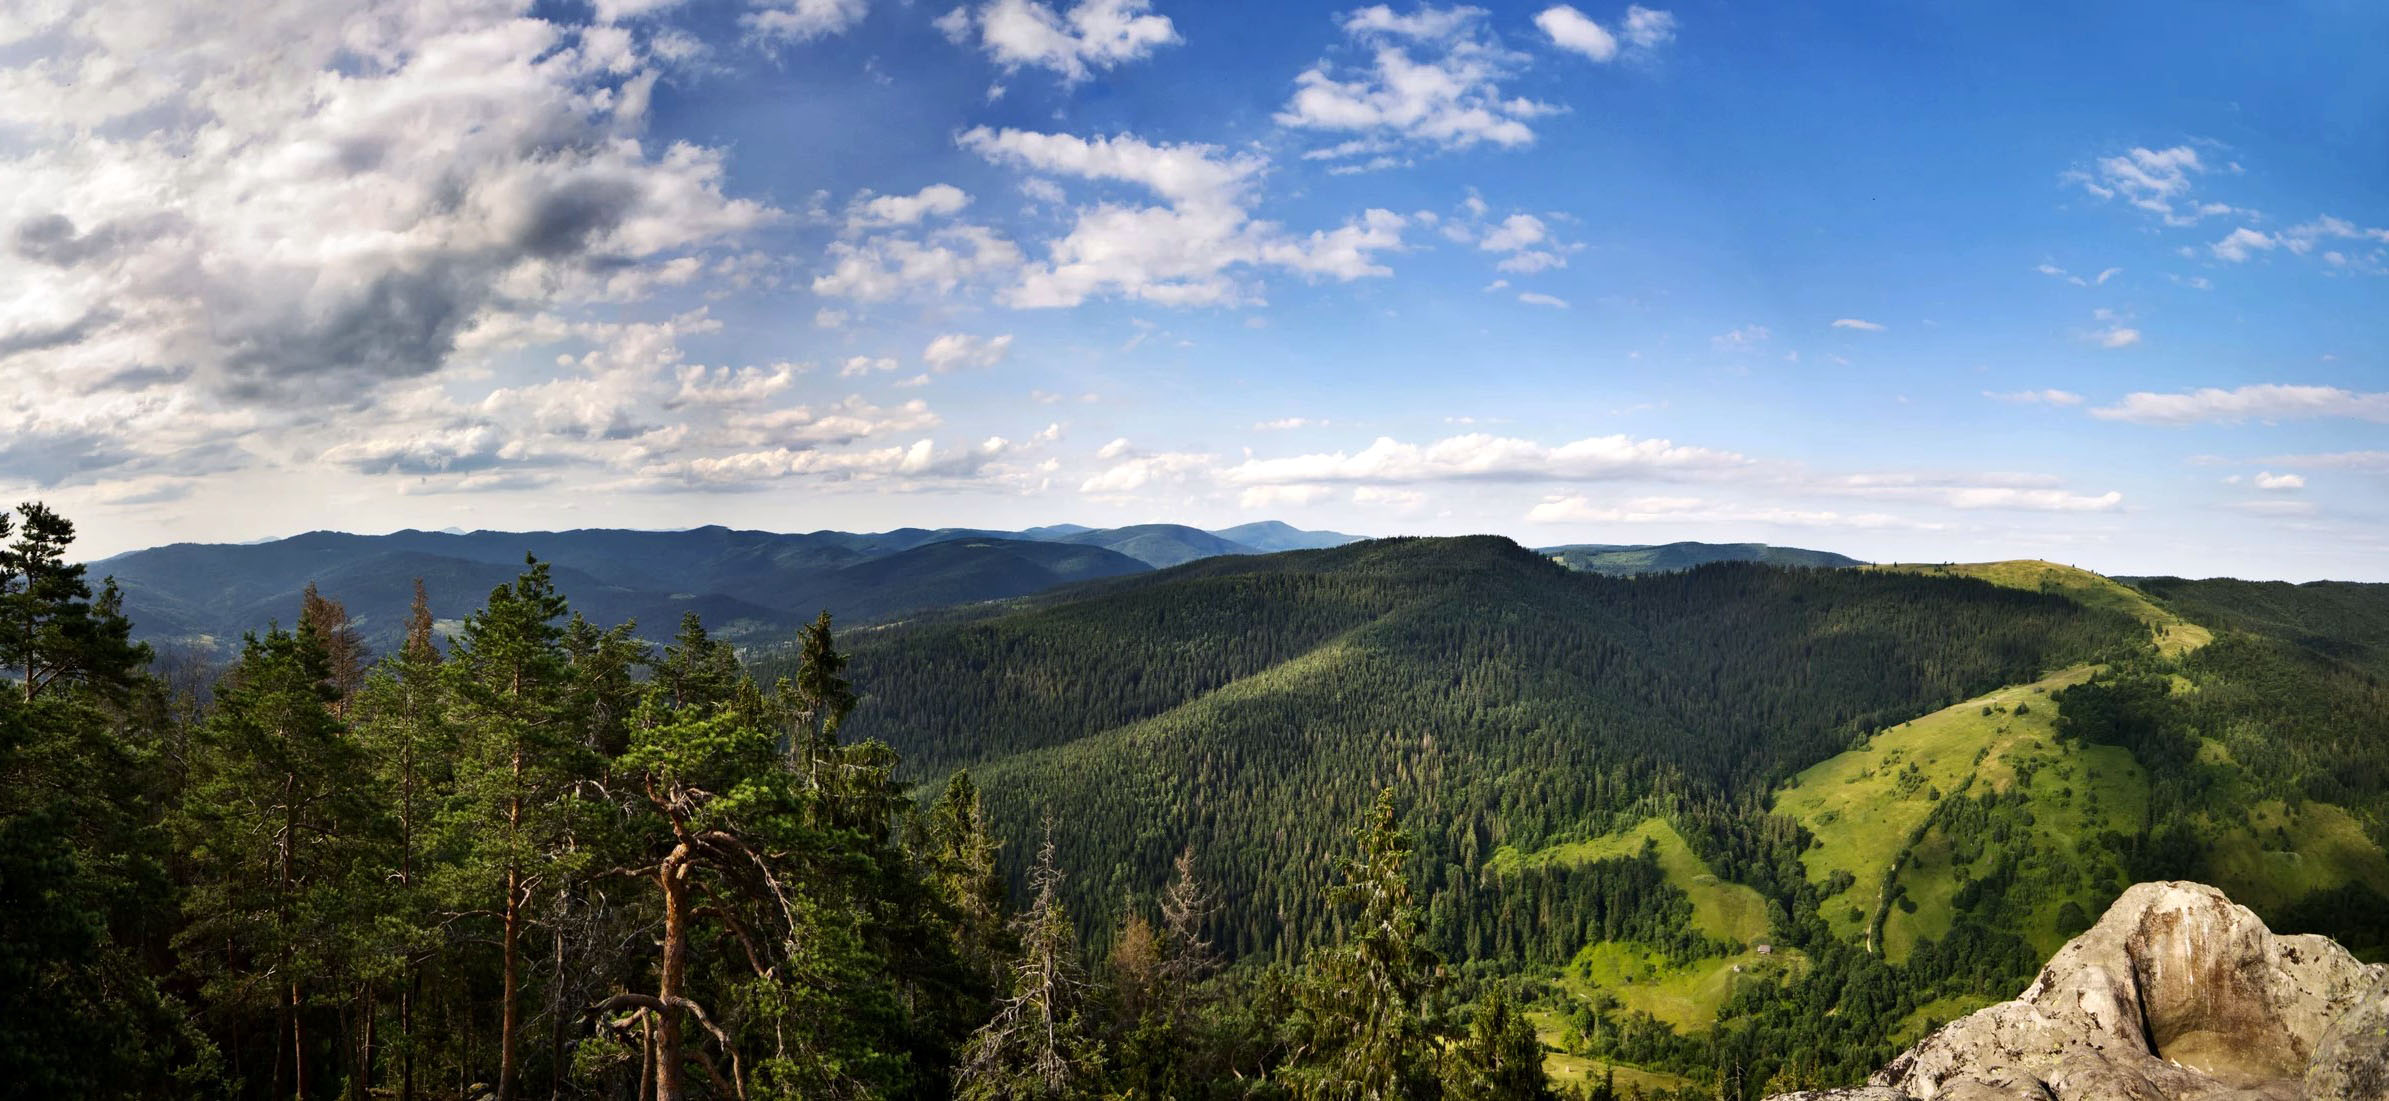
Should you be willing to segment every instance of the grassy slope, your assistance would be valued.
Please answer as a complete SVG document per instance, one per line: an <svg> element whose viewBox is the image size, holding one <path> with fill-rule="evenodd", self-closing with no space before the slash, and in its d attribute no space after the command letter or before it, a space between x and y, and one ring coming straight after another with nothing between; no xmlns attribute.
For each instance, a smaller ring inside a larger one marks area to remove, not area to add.
<svg viewBox="0 0 2389 1101"><path fill-rule="evenodd" d="M1637 855L1648 841L1656 846L1659 863L1671 883L1686 892L1693 906L1695 924L1705 935L1749 944L1764 941L1768 932L1764 898L1753 888L1719 880L1664 818L1651 817L1628 830L1585 841L1562 844L1525 855L1506 845L1497 850L1488 867L1503 874L1527 867L1585 863Z"/></svg>
<svg viewBox="0 0 2389 1101"><path fill-rule="evenodd" d="M2159 650L2168 656L2177 656L2211 641L2213 633L2153 603L2139 591L2095 572L2039 560L2013 560L1970 564L1885 564L1861 568L1945 576L1970 577L2005 587L2034 591L2061 593L2087 606L2122 612L2151 627Z"/></svg>
<svg viewBox="0 0 2389 1101"><path fill-rule="evenodd" d="M1507 847L1497 851L1489 866L1498 871L1554 864L1575 864L1636 855L1650 842L1670 883L1685 892L1692 902L1694 923L1705 935L1744 943L1744 951L1673 966L1643 945L1611 942L1586 946L1563 972L1561 987L1578 998L1588 998L1597 990L1606 990L1629 1010L1645 1012L1683 1032L1707 1029L1736 983L1778 969L1803 966L1806 960L1796 950L1778 949L1771 956L1759 956L1754 947L1767 941L1768 929L1764 898L1753 888L1720 880L1663 818L1652 817L1627 830L1524 854Z"/></svg>
<svg viewBox="0 0 2389 1101"><path fill-rule="evenodd" d="M1557 1049L1564 1031L1557 1015L1546 1011L1529 1011L1528 1015L1545 1047L1545 1071L1558 1084L1591 1088L1598 1085L1607 1073L1614 1071L1614 1084L1622 1090L1631 1087L1646 1090L1678 1089L1694 1085L1690 1079L1623 1064L1617 1064L1570 1054Z"/></svg>
<svg viewBox="0 0 2389 1101"><path fill-rule="evenodd" d="M1867 748L1836 756L1804 772L1777 800L1777 810L1804 822L1821 842L1804 857L1813 881L1824 882L1836 868L1853 872L1858 882L1824 907L1838 933L1866 936L1884 874L1899 860L1899 883L1918 906L1914 913L1888 909L1880 931L1886 955L1901 960L1918 941L1945 935L1954 918L1952 903L1961 870L1979 874L1991 863L1988 855L1968 869L1952 868L1938 831L1916 832L1932 808L1922 785L1903 798L1895 788L1907 754L1917 760L1931 785L1950 793L1971 776L2002 791L2016 776L2007 759L2040 759L2031 790L2036 819L2029 842L2047 860L2063 860L2081 840L2107 827L2128 834L2137 830L2147 802L2144 776L2125 749L2100 746L2058 746L2050 734L2056 708L2036 703L2031 716L1980 716L1982 702L2013 701L2026 686L1991 694L1887 731ZM2342 807L2316 802L2293 809L2272 801L2257 803L2245 822L2215 822L2211 879L2232 897L2262 912L2276 911L2312 891L2357 881L2389 895L2389 857ZM2159 653L2176 658L2213 640L2211 631L2151 602L2141 591L2094 573L2038 560L1952 565L1894 564L1867 568L1975 578L2007 587L2062 593L2089 606L2121 611L2151 626ZM2044 954L2062 945L2065 935L2054 924L2062 898L2043 904L2025 933ZM2091 675L2093 667L2078 667L2038 683L2050 692ZM2075 898L2094 916L2107 900L2087 884ZM2220 744L2209 742L2201 756L2216 764L2231 764ZM2094 815L2086 793L2095 786L2102 796ZM1980 769L1970 767L1976 752L1987 752Z"/></svg>
<svg viewBox="0 0 2389 1101"><path fill-rule="evenodd" d="M2218 836L2210 844L2212 875L2231 898L2262 913L2274 912L2310 892L2355 881L2389 897L2389 857L2366 836L2360 824L2342 807L2313 801L2293 809L2277 799L2257 803L2244 824Z"/></svg>
<svg viewBox="0 0 2389 1101"><path fill-rule="evenodd" d="M1885 730L1858 748L1805 769L1777 798L1775 809L1807 826L1819 843L1802 856L1812 881L1823 884L1839 869L1855 876L1852 886L1827 900L1822 910L1838 934L1866 938L1889 871L1899 862L1901 879L1919 908L1912 915L1893 907L1881 933L1890 958L1902 958L1918 938L1936 938L1948 930L1957 872L1924 829L1937 802L1931 797L2006 791L2017 782L2019 763L2032 765L2032 794L2036 809L2033 844L2044 851L2067 852L2081 838L2105 829L2134 832L2145 813L2146 781L2127 753L2108 747L2059 746L2052 733L2055 707L2047 695L2089 678L2094 668L2080 665L2027 685L2012 686ZM2054 928L2055 902L2027 938L2052 951L2063 940ZM2108 899L2083 898L2093 914ZM2100 792L2097 813L2088 809L2093 788Z"/></svg>

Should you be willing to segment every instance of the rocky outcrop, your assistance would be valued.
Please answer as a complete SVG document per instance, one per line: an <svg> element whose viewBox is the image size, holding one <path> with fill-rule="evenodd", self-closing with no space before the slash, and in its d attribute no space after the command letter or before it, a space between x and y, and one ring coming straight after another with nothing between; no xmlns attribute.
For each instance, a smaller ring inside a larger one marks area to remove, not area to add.
<svg viewBox="0 0 2389 1101"><path fill-rule="evenodd" d="M2092 929L2062 947L2022 995L1946 1025L1898 1057L1858 1089L1782 1095L1781 1101L2389 1101L2389 967L2363 964L2325 936L2276 936L2254 914L2211 887L2183 881L2134 885Z"/></svg>

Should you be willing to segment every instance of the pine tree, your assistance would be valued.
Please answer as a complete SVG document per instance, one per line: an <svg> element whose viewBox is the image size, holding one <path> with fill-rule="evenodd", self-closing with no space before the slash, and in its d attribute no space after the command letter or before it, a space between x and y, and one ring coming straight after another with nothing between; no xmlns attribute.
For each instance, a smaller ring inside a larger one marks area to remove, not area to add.
<svg viewBox="0 0 2389 1101"><path fill-rule="evenodd" d="M1015 923L1021 951L1011 970L1007 992L993 1018L965 1042L955 1095L965 1101L1029 1098L1045 1101L1098 1095L1103 1055L1083 1011L1089 987L1081 969L1074 923L1060 894L1064 874L1057 867L1049 820L1046 839L1029 874L1033 900Z"/></svg>
<svg viewBox="0 0 2389 1101"><path fill-rule="evenodd" d="M1515 1009L1505 985L1494 982L1478 1004L1468 1034L1452 1051L1444 1095L1452 1101L1547 1101L1555 1096L1543 1068L1543 1049L1530 1020Z"/></svg>
<svg viewBox="0 0 2389 1101"><path fill-rule="evenodd" d="M7 1067L8 1089L29 1096L120 1096L194 1094L211 1089L220 1067L214 1047L156 982L155 964L176 905L167 873L170 854L157 814L173 794L172 774L157 749L168 740L148 723L166 721L167 708L133 706L157 691L139 671L147 649L130 643L112 582L91 602L79 567L64 562L72 526L37 505L28 505L26 530L19 533L9 512L0 509L0 883L0 984L9 1008L0 1012L0 1067Z"/></svg>
<svg viewBox="0 0 2389 1101"><path fill-rule="evenodd" d="M722 1095L746 1096L746 1080L735 1038L720 1024L722 1005L709 1008L698 999L690 971L698 923L710 918L758 981L773 983L780 972L778 952L794 938L768 936L776 927L783 931L796 886L768 854L801 833L801 795L778 755L775 736L735 710L717 706L666 711L661 688L634 724L633 743L617 764L642 793L652 825L647 831L660 858L630 873L651 878L662 906L661 939L654 994L620 993L599 1004L600 1027L621 1035L651 1022L653 1083L655 1101L683 1101L689 1066L701 1066ZM714 1042L719 1054L710 1056L687 1041L692 1023Z"/></svg>
<svg viewBox="0 0 2389 1101"><path fill-rule="evenodd" d="M417 1069L421 1045L417 1017L423 1001L424 964L438 946L429 897L423 886L429 864L433 814L450 785L456 736L446 717L446 686L442 678L442 655L433 638L434 623L422 581L417 578L401 650L372 670L357 695L357 740L369 757L378 791L386 797L394 831L386 872L391 877L384 918L386 950L398 958L396 985L398 1035L395 1049L399 1101L416 1101Z"/></svg>
<svg viewBox="0 0 2389 1101"><path fill-rule="evenodd" d="M277 630L247 639L240 662L219 689L216 709L200 732L200 757L175 825L184 860L195 872L178 945L235 1046L245 1046L245 1019L270 1014L275 1024L270 1050L272 1096L305 1097L324 1070L309 1063L317 1044L308 1033L306 1009L354 966L346 933L370 911L355 894L352 876L368 841L374 814L364 781L364 757L333 711L323 641L309 626L294 634Z"/></svg>
<svg viewBox="0 0 2389 1101"><path fill-rule="evenodd" d="M345 717L352 699L362 687L369 658L369 653L344 605L320 595L315 582L309 582L302 593L301 626L314 631L323 642L334 711Z"/></svg>
<svg viewBox="0 0 2389 1101"><path fill-rule="evenodd" d="M1438 1034L1442 964L1424 942L1421 911L1414 903L1405 868L1413 844L1397 825L1391 789L1385 789L1351 836L1358 853L1343 866L1342 881L1326 891L1329 904L1358 909L1346 918L1340 943L1312 953L1299 994L1298 1037L1284 1076L1298 1097L1359 1101L1415 1101L1440 1095Z"/></svg>
<svg viewBox="0 0 2389 1101"><path fill-rule="evenodd" d="M677 635L664 649L664 658L654 666L653 682L665 692L668 705L674 709L699 711L730 702L742 678L733 646L711 638L696 612L684 612Z"/></svg>
<svg viewBox="0 0 2389 1101"><path fill-rule="evenodd" d="M66 553L74 538L73 524L38 502L20 504L13 539L0 548L0 670L18 679L18 694L25 703L66 682L84 682L118 699L150 655L148 647L130 642L130 625L121 614L121 594L111 577L95 602L82 564L67 562ZM9 539L12 526L0 512L0 539Z"/></svg>
<svg viewBox="0 0 2389 1101"><path fill-rule="evenodd" d="M542 897L573 872L578 861L556 847L575 811L574 784L596 768L570 721L571 672L558 621L568 613L565 599L553 588L547 564L526 557L526 570L512 583L495 588L482 612L467 618L446 665L459 736L456 791L444 824L467 859L447 871L458 908L495 914L500 955L498 1101L514 1101L520 1093L524 943Z"/></svg>

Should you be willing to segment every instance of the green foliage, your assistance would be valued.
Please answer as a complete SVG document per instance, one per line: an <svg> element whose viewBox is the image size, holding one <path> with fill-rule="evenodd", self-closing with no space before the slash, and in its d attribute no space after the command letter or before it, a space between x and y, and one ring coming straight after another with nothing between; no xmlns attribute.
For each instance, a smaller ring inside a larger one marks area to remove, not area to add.
<svg viewBox="0 0 2389 1101"><path fill-rule="evenodd" d="M1542 1101L1555 1096L1543 1068L1543 1049L1531 1022L1517 1009L1503 984L1493 984L1475 1007L1466 1037L1455 1044L1449 1056L1444 1096L1452 1101Z"/></svg>
<svg viewBox="0 0 2389 1101"><path fill-rule="evenodd" d="M1299 992L1292 1054L1284 1077L1298 1098L1345 1099L1424 1099L1440 1096L1438 1032L1442 1029L1443 963L1425 943L1423 914L1415 904L1404 868L1413 850L1409 839L1398 827L1392 790L1387 789L1350 835L1357 853L1346 860L1340 880L1325 890L1328 902L1340 910L1342 936L1310 958Z"/></svg>

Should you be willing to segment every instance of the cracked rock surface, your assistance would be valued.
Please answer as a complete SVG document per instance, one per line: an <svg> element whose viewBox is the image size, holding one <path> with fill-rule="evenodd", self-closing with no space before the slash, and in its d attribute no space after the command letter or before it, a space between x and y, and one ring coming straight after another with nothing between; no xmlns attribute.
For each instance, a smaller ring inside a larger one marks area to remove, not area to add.
<svg viewBox="0 0 2389 1101"><path fill-rule="evenodd" d="M2096 925L2063 947L2020 996L1947 1024L1893 1060L1861 1088L1779 1095L1780 1101L2389 1101L2389 966L2363 964L2326 936L2276 936L2251 912L2212 887L2188 882L2153 882L2129 888Z"/></svg>

